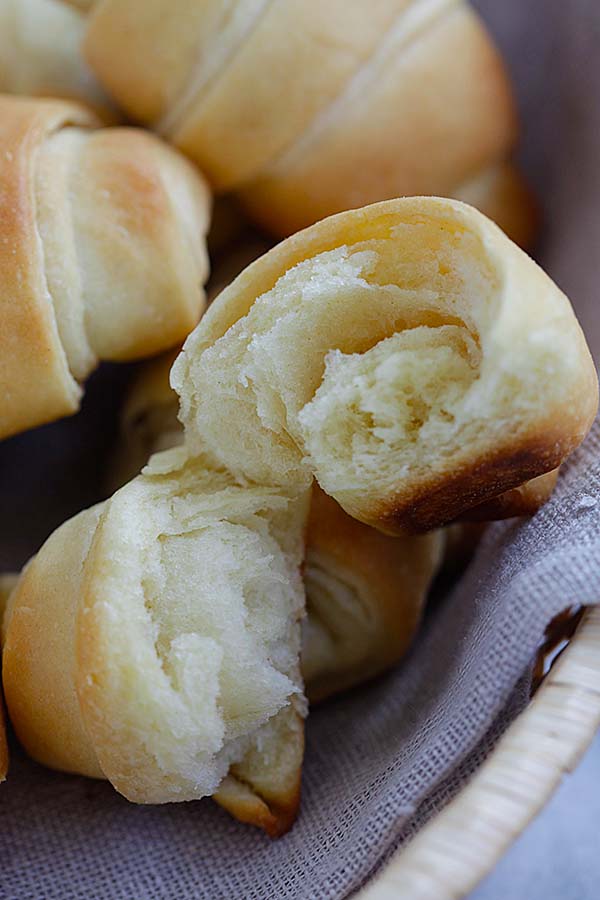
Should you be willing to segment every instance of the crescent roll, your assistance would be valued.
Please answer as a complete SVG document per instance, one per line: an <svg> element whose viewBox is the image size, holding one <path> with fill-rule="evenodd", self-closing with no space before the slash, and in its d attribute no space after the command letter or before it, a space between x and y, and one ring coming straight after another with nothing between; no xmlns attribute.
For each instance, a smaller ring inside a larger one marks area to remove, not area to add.
<svg viewBox="0 0 600 900"><path fill-rule="evenodd" d="M306 486L314 478L352 517L392 534L430 530L556 467L584 439L598 408L598 386L594 365L570 303L539 267L479 212L459 202L432 198L405 198L337 215L287 240L247 268L218 298L189 338L170 376L181 400L180 415L191 452L201 449L238 477L255 483Z"/></svg>
<svg viewBox="0 0 600 900"><path fill-rule="evenodd" d="M86 36L86 56L107 89L133 117L155 128L197 162L217 192L237 191L249 216L278 236L288 235L332 213L405 194L460 194L473 180L477 184L464 199L475 201L514 236L529 238L530 197L515 185L519 176L495 177L515 142L517 127L510 85L501 60L477 14L461 0L379 0L369 3L245 0L196 4L181 0L102 0L95 5Z"/></svg>
<svg viewBox="0 0 600 900"><path fill-rule="evenodd" d="M99 84L83 58L81 47L85 31L85 17L80 11L58 0L0 0L0 89L2 93L52 97L83 101L110 118L115 118L115 109L111 101Z"/></svg>
<svg viewBox="0 0 600 900"><path fill-rule="evenodd" d="M468 509L553 468L583 439L596 413L598 388L594 366L569 302L534 263L481 214L455 201L419 198L387 202L331 218L285 242L251 265L214 301L173 366L172 381L180 396L185 445L154 456L144 471L99 508L89 510L56 531L24 573L11 597L3 656L3 679L7 705L18 736L35 758L53 766L108 778L126 797L139 802L162 802L214 795L238 814L278 834L292 823L299 799L305 701L300 668L301 620L306 604L301 574L314 480L358 520L401 535L443 524Z"/></svg>
<svg viewBox="0 0 600 900"><path fill-rule="evenodd" d="M96 118L83 107L65 102L2 97L0 101L0 188L3 197L4 239L0 246L0 395L0 438L76 412L82 393L81 384L100 360L121 361L153 355L181 342L195 325L206 301L202 287L208 272L205 242L211 202L203 179L183 157L151 135L133 128L99 128Z"/></svg>
<svg viewBox="0 0 600 900"><path fill-rule="evenodd" d="M216 794L226 775L222 804L275 834L290 826L298 805L303 742L304 703L298 663L303 592L300 574L305 497L290 498L267 488L241 486L225 472L206 469L198 459L180 465L176 451L173 472L166 453L159 456L153 473L138 477L107 502L72 519L55 532L25 570L12 594L5 624L3 675L8 711L20 740L35 759L54 768L107 779L130 800L145 803L180 801Z"/></svg>
<svg viewBox="0 0 600 900"><path fill-rule="evenodd" d="M303 624L301 667L308 699L315 702L375 677L400 662L418 629L429 588L441 565L446 545L445 536L440 531L402 539L389 537L352 519L315 485L313 489L306 536L306 555L304 570L307 614ZM135 477L153 454L179 445L184 441L183 429L178 420L178 397L169 385L169 374L175 355L171 354L146 364L133 384L122 413L120 443L113 474L116 487Z"/></svg>

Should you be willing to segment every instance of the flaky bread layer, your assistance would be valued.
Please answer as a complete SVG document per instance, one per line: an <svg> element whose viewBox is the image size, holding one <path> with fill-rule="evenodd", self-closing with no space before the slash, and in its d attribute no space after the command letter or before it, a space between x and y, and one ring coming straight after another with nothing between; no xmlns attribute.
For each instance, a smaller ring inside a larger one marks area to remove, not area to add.
<svg viewBox="0 0 600 900"><path fill-rule="evenodd" d="M257 809L268 806L273 832L292 821L297 808L303 747L303 701L298 665L303 592L299 574L306 500L239 487L224 473L200 469L196 460L191 473L175 450L173 467L160 456L156 473L133 481L106 503L67 522L47 542L22 575L12 597L4 634L3 677L10 714L21 742L35 759L54 768L107 779L130 800L142 803L159 803L213 795L228 772L256 793Z"/></svg>
<svg viewBox="0 0 600 900"><path fill-rule="evenodd" d="M350 518L338 505L315 485L312 492L307 534L304 579L307 597L307 614L303 624L301 667L309 701L316 702L369 679L397 663L406 652L417 630L429 587L440 566L445 539L440 532L420 537L401 539L391 538ZM177 419L177 395L169 386L169 372L173 358L169 356L145 365L134 383L121 417L121 441L112 475L135 477L153 452L180 445L183 441L183 430ZM252 810L258 801L253 795Z"/></svg>
<svg viewBox="0 0 600 900"><path fill-rule="evenodd" d="M472 508L553 469L583 440L596 413L598 392L596 373L585 341L568 300L538 267L483 215L461 203L433 198L406 198L338 215L290 238L245 270L219 297L187 342L171 374L180 399L188 446L206 452L239 476L262 484L310 484L312 477L354 517L391 533L413 533L443 525Z"/></svg>

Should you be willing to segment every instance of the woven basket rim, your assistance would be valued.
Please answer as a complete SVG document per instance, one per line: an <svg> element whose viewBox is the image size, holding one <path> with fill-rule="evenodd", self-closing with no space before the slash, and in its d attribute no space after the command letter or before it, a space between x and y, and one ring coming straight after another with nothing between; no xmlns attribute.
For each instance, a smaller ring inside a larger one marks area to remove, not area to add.
<svg viewBox="0 0 600 900"><path fill-rule="evenodd" d="M600 725L600 608L588 608L571 641L527 707L508 728L493 751L456 797L407 844L397 850L388 864L370 883L355 895L360 900L455 900L466 897L492 869L510 846L545 805L567 773L573 770L592 741Z"/></svg>

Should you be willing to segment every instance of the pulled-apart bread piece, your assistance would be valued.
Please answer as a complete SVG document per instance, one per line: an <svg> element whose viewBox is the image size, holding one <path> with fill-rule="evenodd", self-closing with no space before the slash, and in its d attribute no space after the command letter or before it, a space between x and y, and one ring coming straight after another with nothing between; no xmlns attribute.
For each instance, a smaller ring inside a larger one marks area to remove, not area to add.
<svg viewBox="0 0 600 900"><path fill-rule="evenodd" d="M300 570L306 496L289 497L274 489L241 486L223 471L205 468L199 460L179 462L183 452L176 449L172 471L167 453L157 457L152 473L137 478L103 505L80 514L57 530L26 568L11 598L5 629L3 674L8 710L19 738L34 759L55 768L107 779L130 800L149 804L213 796L228 773L223 805L249 818L249 808L272 834L291 825L298 804L303 742L304 705L299 671L300 619L304 604Z"/></svg>
<svg viewBox="0 0 600 900"><path fill-rule="evenodd" d="M474 180L473 199L517 237L530 238L531 208L528 193L517 188L518 176L504 178L486 174L501 168L512 148L517 131L513 100L506 70L483 24L467 3L456 0L377 0L371 3L242 0L196 4L178 0L98 0L91 15L86 40L87 57L106 88L132 116L158 130L199 164L217 192L238 191L246 211L276 235L287 235L338 211L405 194L461 194L464 185Z"/></svg>
<svg viewBox="0 0 600 900"><path fill-rule="evenodd" d="M304 589L300 574L314 478L357 519L401 535L439 525L471 508L556 467L584 437L597 407L597 380L585 342L568 301L546 276L490 222L468 206L447 200L416 198L388 202L332 218L287 241L251 265L217 298L177 359L171 376L181 398L185 445L155 456L145 471L105 503L59 528L25 571L11 597L5 631L3 677L8 709L18 735L34 757L56 767L107 777L124 795L141 802L181 800L213 794L237 815L278 833L291 824L298 802L304 702L300 672L300 618L304 610ZM355 677L356 658L346 668Z"/></svg>
<svg viewBox="0 0 600 900"><path fill-rule="evenodd" d="M129 360L156 354L181 342L195 325L206 301L202 287L208 271L205 243L211 200L202 178L184 158L156 138L140 130L125 128L98 129L98 121L83 107L66 102L4 97L0 98L0 188L3 198L4 236L0 251L0 438L77 411L82 391L80 384L101 360Z"/></svg>
<svg viewBox="0 0 600 900"><path fill-rule="evenodd" d="M103 114L114 119L116 110L84 61L81 46L85 31L85 15L59 0L0 0L0 93L51 97L84 101Z"/></svg>
<svg viewBox="0 0 600 900"><path fill-rule="evenodd" d="M307 530L304 575L307 614L304 621L301 666L308 700L316 702L376 676L400 662L416 633L429 588L441 565L446 545L445 536L441 531L405 538L391 538L351 518L315 484L311 496L311 507ZM122 413L120 440L111 479L116 489L138 474L152 454L183 444L183 429L178 419L178 397L169 385L169 372L175 357L171 354L145 364L133 384Z"/></svg>
<svg viewBox="0 0 600 900"><path fill-rule="evenodd" d="M262 484L309 485L313 477L353 517L390 533L403 534L434 529L526 481L553 470L584 438L597 411L598 387L594 365L569 301L540 268L479 212L456 201L428 198L406 198L340 214L292 237L252 264L220 295L187 341L170 377L181 398L181 416L189 449L207 453L239 478Z"/></svg>

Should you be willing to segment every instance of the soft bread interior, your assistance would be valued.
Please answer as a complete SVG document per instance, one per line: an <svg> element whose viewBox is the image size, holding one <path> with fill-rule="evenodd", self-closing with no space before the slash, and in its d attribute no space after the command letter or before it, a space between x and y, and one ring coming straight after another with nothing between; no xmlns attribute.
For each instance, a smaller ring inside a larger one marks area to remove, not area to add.
<svg viewBox="0 0 600 900"><path fill-rule="evenodd" d="M6 579L6 594L12 591L4 623L4 684L11 715L21 741L32 757L51 767L107 779L129 799L147 804L212 796L238 817L277 835L292 825L299 801L305 711L298 666L303 590L299 572L306 501L273 492L243 489L224 473L179 467L180 454L157 456L148 475L131 483L110 501L76 516L56 531L24 571L14 591L14 578Z"/></svg>
<svg viewBox="0 0 600 900"><path fill-rule="evenodd" d="M565 450L551 433L557 413L571 402L588 354L568 301L548 283L520 286L528 297L524 303L515 284L509 292L506 283L520 252L506 241L509 260L504 265L476 228L464 227L460 205L445 201L451 216L408 215L399 222L376 222L369 238L312 255L292 266L213 338L236 304L234 281L221 308L217 303L188 342L173 371L172 380L181 395L181 414L191 448L204 448L239 476L268 484L307 483L314 472L321 486L355 517L395 530L396 506L414 504L449 478L484 465L492 469L486 485L474 477L470 488L454 492L448 510L433 515L443 521L482 500L556 466ZM596 399L591 375L577 415L589 416ZM520 466L495 464L492 458L520 454ZM250 298L253 266L240 292ZM495 228L490 237L502 238Z"/></svg>
<svg viewBox="0 0 600 900"><path fill-rule="evenodd" d="M232 764L241 762L252 747L268 739L260 729L291 705L300 712L302 690L298 671L299 621L305 603L299 571L306 500L263 489L244 488L222 471L206 470L196 461L173 473L153 472L130 483L107 504L86 565L86 581L79 633L79 693L84 719L105 775L130 799L148 803L212 795Z"/></svg>
<svg viewBox="0 0 600 900"><path fill-rule="evenodd" d="M395 664L405 653L418 627L427 592L440 565L444 540L442 532L400 539L388 537L352 519L315 484L312 489L303 574L306 592L307 614L303 622L301 669L310 701L320 700L370 678ZM170 355L145 365L134 385L123 410L121 443L116 460L116 476L135 476L152 453L183 443L183 430L177 419L177 396L169 386ZM255 810L256 798L253 794L251 809ZM236 798L240 793L228 785Z"/></svg>

